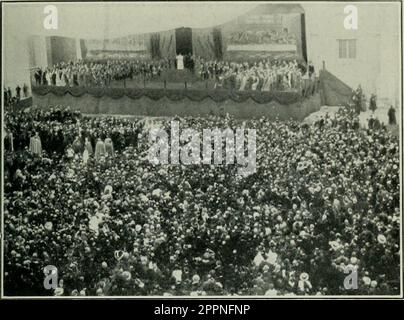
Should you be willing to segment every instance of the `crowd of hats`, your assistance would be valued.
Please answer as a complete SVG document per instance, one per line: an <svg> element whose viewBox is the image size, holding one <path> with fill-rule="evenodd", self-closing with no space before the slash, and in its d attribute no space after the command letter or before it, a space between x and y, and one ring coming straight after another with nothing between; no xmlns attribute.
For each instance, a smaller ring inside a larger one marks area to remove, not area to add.
<svg viewBox="0 0 404 320"><path fill-rule="evenodd" d="M32 155L22 146L6 153L4 211L5 242L4 279L5 294L76 296L131 295L314 295L399 294L400 262L400 224L399 141L383 127L376 130L366 130L359 128L356 114L344 109L311 125L289 122L270 121L265 118L241 121L229 117L177 118L181 129L234 128L244 127L257 130L257 172L242 179L237 174L237 165L152 165L148 160L148 129L144 122L110 117L86 118L75 112L57 108L52 111L6 115L8 130L22 129L30 123L43 140L53 135L69 136L63 147L78 135L111 136L117 153L97 161L91 157L85 164L79 151L73 158L66 157L65 150L49 150L50 143L43 143L43 156ZM57 289L45 290L43 268L51 264L58 269ZM344 286L346 278L352 271L357 273L357 287ZM169 128L171 120L163 120L162 125Z"/></svg>

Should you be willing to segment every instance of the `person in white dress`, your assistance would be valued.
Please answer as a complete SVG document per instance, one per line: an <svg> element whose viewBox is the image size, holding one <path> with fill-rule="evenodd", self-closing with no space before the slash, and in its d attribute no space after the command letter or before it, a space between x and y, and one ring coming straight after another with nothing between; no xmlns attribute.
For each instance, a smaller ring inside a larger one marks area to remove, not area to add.
<svg viewBox="0 0 404 320"><path fill-rule="evenodd" d="M239 90L240 91L244 91L247 83L248 77L246 73L244 71L241 78L241 84Z"/></svg>
<svg viewBox="0 0 404 320"><path fill-rule="evenodd" d="M102 138L98 138L97 141L95 149L95 158L97 161L101 159L101 157L104 157L106 153L105 143L100 139Z"/></svg>
<svg viewBox="0 0 404 320"><path fill-rule="evenodd" d="M52 84L51 81L51 71L48 69L47 68L45 76L47 84L47 85L51 85Z"/></svg>
<svg viewBox="0 0 404 320"><path fill-rule="evenodd" d="M62 80L62 72L58 70L57 69L56 76L56 86L61 86L63 85Z"/></svg>
<svg viewBox="0 0 404 320"><path fill-rule="evenodd" d="M180 54L182 53L178 54L176 58L177 60L177 70L183 70L184 68L184 62L182 54Z"/></svg>

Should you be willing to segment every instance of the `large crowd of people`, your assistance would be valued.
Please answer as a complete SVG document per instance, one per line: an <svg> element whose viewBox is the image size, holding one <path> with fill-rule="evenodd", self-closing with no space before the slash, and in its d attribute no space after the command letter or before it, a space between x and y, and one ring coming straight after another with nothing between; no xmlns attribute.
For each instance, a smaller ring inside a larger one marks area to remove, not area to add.
<svg viewBox="0 0 404 320"><path fill-rule="evenodd" d="M190 55L184 55L184 66L200 80L213 80L215 89L225 89L239 91L260 91L264 92L275 91L286 91L295 90L300 91L304 85L304 80L314 80L316 76L313 68L309 69L295 61L273 61L239 62L212 60L208 60ZM34 80L36 85L45 85L67 87L83 86L88 87L109 87L113 81L133 80L139 77L150 80L163 81L160 77L164 71L176 68L176 59L165 58L160 60L143 61L127 60L108 60L95 62L83 61L59 63L54 66L43 69L39 68L34 72Z"/></svg>
<svg viewBox="0 0 404 320"><path fill-rule="evenodd" d="M34 73L35 85L43 85L68 87L81 86L91 87L98 86L105 87L110 86L112 81L120 81L126 79L132 79L137 76L142 76L149 79L160 76L162 71L171 67L172 60L168 59L164 59L153 61L119 60L112 60L108 59L104 61L92 62L82 60L75 62L71 61L58 63L52 67L44 68L37 68Z"/></svg>
<svg viewBox="0 0 404 320"><path fill-rule="evenodd" d="M316 76L313 69L305 68L296 61L272 61L268 60L251 63L247 62L242 63L223 61L206 61L202 59L198 59L196 65L197 72L203 80L212 78L216 80L216 86L238 91L248 91L246 90L267 92L277 90L277 91L298 90L302 88L304 80L314 80Z"/></svg>
<svg viewBox="0 0 404 320"><path fill-rule="evenodd" d="M234 44L292 44L296 44L296 38L294 34L289 33L287 29L281 30L277 30L271 29L273 30L267 30L251 31L253 30L235 32L231 33L228 38L229 43Z"/></svg>
<svg viewBox="0 0 404 320"><path fill-rule="evenodd" d="M230 117L186 118L176 117L182 129L231 128L243 127L257 130L257 172L242 179L236 173L237 165L154 165L147 160L149 123L142 120L108 117L86 117L68 108L56 107L47 111L35 110L5 115L6 130L4 176L4 219L5 235L4 286L6 295L102 296L107 295L271 295L391 295L400 293L400 220L399 147L398 138L388 132L384 126L368 129L360 128L357 116L352 110L342 109L334 116L326 116L312 125L289 121L274 121L264 118L241 121ZM54 265L58 271L58 287L49 291L43 287L45 265ZM358 288L345 288L346 269L357 271ZM160 125L168 129L171 120L161 120Z"/></svg>
<svg viewBox="0 0 404 320"><path fill-rule="evenodd" d="M28 88L27 84L24 83L22 87L19 85L16 86L14 92L12 91L10 87L4 87L3 90L3 97L4 105L7 107L19 102L22 99L26 99L29 95Z"/></svg>

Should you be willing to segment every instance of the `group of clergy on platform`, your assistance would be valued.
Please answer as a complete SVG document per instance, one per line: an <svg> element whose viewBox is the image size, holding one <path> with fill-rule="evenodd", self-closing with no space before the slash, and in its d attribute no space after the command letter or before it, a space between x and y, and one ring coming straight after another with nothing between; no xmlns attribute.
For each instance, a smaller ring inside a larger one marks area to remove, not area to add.
<svg viewBox="0 0 404 320"><path fill-rule="evenodd" d="M94 155L95 160L99 160L103 157L115 156L114 147L111 138L107 137L104 141L99 137L97 140L95 147L95 153L91 143L87 136L85 137L84 146L79 136L77 136L71 145L66 149L67 158L72 159L77 155L82 153L82 160L85 165L89 158ZM40 137L36 131L35 133L30 139L30 143L29 150L32 154L41 155L42 153L42 145Z"/></svg>

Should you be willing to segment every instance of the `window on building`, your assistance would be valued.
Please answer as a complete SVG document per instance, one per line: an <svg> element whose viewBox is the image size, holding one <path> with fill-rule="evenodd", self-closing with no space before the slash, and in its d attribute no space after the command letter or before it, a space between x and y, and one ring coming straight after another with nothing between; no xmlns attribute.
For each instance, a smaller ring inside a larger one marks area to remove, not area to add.
<svg viewBox="0 0 404 320"><path fill-rule="evenodd" d="M340 39L339 41L338 39L339 47L339 58L342 59L355 59L356 57L356 39Z"/></svg>

